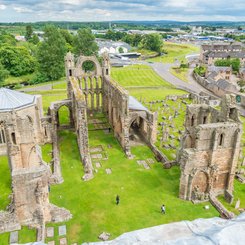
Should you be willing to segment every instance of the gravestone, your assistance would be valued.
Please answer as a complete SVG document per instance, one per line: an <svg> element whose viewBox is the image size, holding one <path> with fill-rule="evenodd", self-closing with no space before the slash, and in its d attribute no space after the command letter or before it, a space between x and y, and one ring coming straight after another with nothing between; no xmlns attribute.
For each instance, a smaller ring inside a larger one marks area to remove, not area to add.
<svg viewBox="0 0 245 245"><path fill-rule="evenodd" d="M58 230L59 236L65 236L66 234L66 225L61 225L63 226L59 226Z"/></svg>
<svg viewBox="0 0 245 245"><path fill-rule="evenodd" d="M60 241L60 245L67 245L67 239L65 238L61 238Z"/></svg>
<svg viewBox="0 0 245 245"><path fill-rule="evenodd" d="M103 241L107 241L109 239L110 235L110 233L108 233L104 232L100 234L98 238Z"/></svg>
<svg viewBox="0 0 245 245"><path fill-rule="evenodd" d="M54 227L47 227L46 230L46 236L49 238L54 236Z"/></svg>
<svg viewBox="0 0 245 245"><path fill-rule="evenodd" d="M235 206L235 209L239 209L240 207L240 199L238 199Z"/></svg>
<svg viewBox="0 0 245 245"><path fill-rule="evenodd" d="M18 243L18 231L14 231L10 233L10 244L14 244Z"/></svg>
<svg viewBox="0 0 245 245"><path fill-rule="evenodd" d="M92 154L91 157L93 159L102 159L103 155L102 157L102 154Z"/></svg>
<svg viewBox="0 0 245 245"><path fill-rule="evenodd" d="M55 241L50 241L46 244L49 245L55 245Z"/></svg>
<svg viewBox="0 0 245 245"><path fill-rule="evenodd" d="M111 174L112 172L112 170L110 168L105 170L106 172L106 174Z"/></svg>
<svg viewBox="0 0 245 245"><path fill-rule="evenodd" d="M152 158L148 158L146 161L150 164L154 164L155 162Z"/></svg>
<svg viewBox="0 0 245 245"><path fill-rule="evenodd" d="M96 168L101 168L101 163L100 162L96 162L95 164Z"/></svg>
<svg viewBox="0 0 245 245"><path fill-rule="evenodd" d="M149 165L145 162L143 165L145 169L149 170L150 169Z"/></svg>

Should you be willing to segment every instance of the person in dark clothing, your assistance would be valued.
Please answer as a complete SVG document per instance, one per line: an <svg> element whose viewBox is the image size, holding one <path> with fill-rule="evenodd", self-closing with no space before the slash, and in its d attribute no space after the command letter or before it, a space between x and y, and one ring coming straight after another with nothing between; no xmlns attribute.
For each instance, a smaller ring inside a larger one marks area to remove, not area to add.
<svg viewBox="0 0 245 245"><path fill-rule="evenodd" d="M118 205L120 201L120 198L118 194L116 197L116 205Z"/></svg>

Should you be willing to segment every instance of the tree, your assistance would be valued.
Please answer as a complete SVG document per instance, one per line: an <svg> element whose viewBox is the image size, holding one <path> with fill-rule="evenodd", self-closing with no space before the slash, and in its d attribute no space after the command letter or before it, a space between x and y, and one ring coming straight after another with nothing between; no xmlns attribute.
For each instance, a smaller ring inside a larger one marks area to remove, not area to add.
<svg viewBox="0 0 245 245"><path fill-rule="evenodd" d="M79 55L82 54L86 56L95 55L97 55L98 49L97 43L95 41L95 37L92 33L90 29L79 29L78 32L77 36L75 36L74 41L74 46L75 54Z"/></svg>
<svg viewBox="0 0 245 245"><path fill-rule="evenodd" d="M124 53L124 51L122 47L119 47L119 53Z"/></svg>
<svg viewBox="0 0 245 245"><path fill-rule="evenodd" d="M15 76L19 76L27 74L34 72L34 71L36 67L36 61L34 57L32 56L27 48L23 46L10 46L6 45L0 48L0 60L5 69L9 71L11 75Z"/></svg>
<svg viewBox="0 0 245 245"><path fill-rule="evenodd" d="M29 39L29 43L30 42L36 45L39 43L39 39L37 35L38 34L33 34L31 38Z"/></svg>
<svg viewBox="0 0 245 245"><path fill-rule="evenodd" d="M229 59L220 60L216 60L215 63L216 66L226 66L224 67L232 66L233 71L238 72L239 72L240 66L240 61L237 57L236 59L232 59L228 58Z"/></svg>
<svg viewBox="0 0 245 245"><path fill-rule="evenodd" d="M33 34L33 30L31 25L27 25L26 28L26 32L25 37L28 42L30 39L31 39Z"/></svg>
<svg viewBox="0 0 245 245"><path fill-rule="evenodd" d="M5 69L1 62L0 63L0 84L7 78L9 74L8 70Z"/></svg>
<svg viewBox="0 0 245 245"><path fill-rule="evenodd" d="M50 25L45 27L44 41L38 45L37 57L39 64L39 69L40 73L48 79L51 80L56 80L60 78L64 75L64 57L66 53L66 43L64 38L60 32L61 31L54 26Z"/></svg>
<svg viewBox="0 0 245 245"><path fill-rule="evenodd" d="M17 42L14 36L10 34L4 33L3 32L0 36L0 46L4 44L6 44L10 45L15 46Z"/></svg>
<svg viewBox="0 0 245 245"><path fill-rule="evenodd" d="M140 44L141 47L145 49L146 49L160 53L161 52L163 43L162 40L161 36L158 34L157 34L153 33L155 34L144 35L142 40Z"/></svg>

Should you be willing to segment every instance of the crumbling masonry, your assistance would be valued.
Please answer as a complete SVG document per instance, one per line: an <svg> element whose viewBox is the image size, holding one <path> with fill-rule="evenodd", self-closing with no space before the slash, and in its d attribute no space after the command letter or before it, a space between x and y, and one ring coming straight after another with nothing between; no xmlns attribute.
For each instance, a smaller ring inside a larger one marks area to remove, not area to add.
<svg viewBox="0 0 245 245"><path fill-rule="evenodd" d="M235 96L230 95L226 95L221 102L221 110L219 111L212 107L204 104L198 104L188 105L187 110L185 124L186 129L182 141L178 156L178 160L180 164L181 170L180 189L179 194L180 198L187 200L200 201L207 200L211 195L216 196L220 194L224 194L228 202L232 201L233 184L235 173L237 167L240 150L240 146L242 131L242 125L239 119L239 114L236 105Z"/></svg>
<svg viewBox="0 0 245 245"><path fill-rule="evenodd" d="M46 222L59 222L67 220L71 218L70 212L62 208L59 208L54 205L49 203L49 186L52 181L52 174L49 166L43 161L40 144L44 144L51 141L51 130L49 118L43 116L41 96L36 96L28 95L2 88L0 91L1 98L0 105L0 130L1 134L0 141L0 155L8 155L12 181L12 192L11 203L8 208L7 212L0 212L0 233L9 231L19 229L21 225L28 225L32 227L38 228L38 240L44 240L44 230Z"/></svg>
<svg viewBox="0 0 245 245"><path fill-rule="evenodd" d="M70 121L69 126L74 127L77 135L77 140L79 148L81 160L84 166L85 174L83 178L86 180L93 178L93 169L89 152L88 133L87 113L103 112L107 117L115 136L118 140L128 157L131 157L130 144L130 136L132 128L136 128L138 133L143 137L146 143L152 146L156 139L157 117L157 113L152 113L135 99L129 95L127 91L110 78L110 63L108 55L104 54L102 58L102 66L95 56L79 56L76 60L73 54L68 53L65 58L66 73L67 79L67 100L54 102L49 109L49 116L51 117L53 129L52 142L53 142L54 166L55 171L54 176L61 181L60 170L57 130L59 129L59 118L58 114L59 110L62 106L68 106L70 113ZM95 69L92 71L85 71L84 66L88 62L92 63Z"/></svg>

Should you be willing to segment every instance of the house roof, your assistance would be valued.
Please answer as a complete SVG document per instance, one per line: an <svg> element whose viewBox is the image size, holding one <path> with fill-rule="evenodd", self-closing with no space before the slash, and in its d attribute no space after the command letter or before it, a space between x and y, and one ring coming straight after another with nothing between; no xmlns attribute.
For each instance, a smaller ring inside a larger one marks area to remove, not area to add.
<svg viewBox="0 0 245 245"><path fill-rule="evenodd" d="M221 66L208 66L208 72L221 72L232 71L232 67L228 66L229 67Z"/></svg>
<svg viewBox="0 0 245 245"><path fill-rule="evenodd" d="M213 51L215 52L209 52L205 53L205 57L206 56L214 58L245 58L245 53L244 51L234 52L228 52L220 51L222 52L217 52Z"/></svg>
<svg viewBox="0 0 245 245"><path fill-rule="evenodd" d="M35 101L35 96L12 90L5 88L0 88L0 111L7 111L20 108L26 106L33 104Z"/></svg>
<svg viewBox="0 0 245 245"><path fill-rule="evenodd" d="M129 109L132 110L144 111L148 111L148 109L141 104L138 100L131 96L129 96Z"/></svg>

